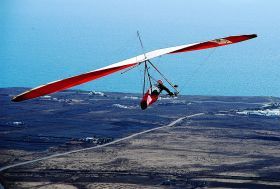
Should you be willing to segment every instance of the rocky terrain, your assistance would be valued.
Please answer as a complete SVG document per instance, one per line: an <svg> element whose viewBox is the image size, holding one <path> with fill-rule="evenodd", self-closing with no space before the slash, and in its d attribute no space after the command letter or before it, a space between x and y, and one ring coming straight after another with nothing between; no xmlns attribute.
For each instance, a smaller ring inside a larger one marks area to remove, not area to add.
<svg viewBox="0 0 280 189"><path fill-rule="evenodd" d="M279 98L271 97L230 97L208 96L180 96L176 98L168 98L163 96L155 105L143 112L139 107L140 95L134 94L91 92L72 90L21 103L13 103L9 101L12 96L24 90L20 88L0 89L0 100L2 108L0 114L0 153L2 170L0 174L1 184L6 188L280 188L280 133ZM6 166L18 164L29 160L36 161L10 168ZM89 142L103 139L104 143ZM70 151L74 153L62 154ZM37 161L35 159L48 158ZM53 153L58 155L50 157Z"/></svg>

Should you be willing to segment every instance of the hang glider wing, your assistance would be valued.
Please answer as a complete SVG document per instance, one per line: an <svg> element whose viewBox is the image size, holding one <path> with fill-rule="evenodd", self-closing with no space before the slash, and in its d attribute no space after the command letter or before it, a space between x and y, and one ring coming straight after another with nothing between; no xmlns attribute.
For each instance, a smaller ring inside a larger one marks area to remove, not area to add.
<svg viewBox="0 0 280 189"><path fill-rule="evenodd" d="M251 39L257 37L256 33L251 35L229 36L231 37L222 38L204 42L178 46L160 49L149 52L114 64L95 70L79 75L60 80L56 81L34 88L16 96L11 101L17 102L35 98L59 91L67 89L74 86L79 85L83 83L88 82L113 73L124 69L141 63L147 60L160 56L167 54L186 52L211 48L228 45L232 44Z"/></svg>

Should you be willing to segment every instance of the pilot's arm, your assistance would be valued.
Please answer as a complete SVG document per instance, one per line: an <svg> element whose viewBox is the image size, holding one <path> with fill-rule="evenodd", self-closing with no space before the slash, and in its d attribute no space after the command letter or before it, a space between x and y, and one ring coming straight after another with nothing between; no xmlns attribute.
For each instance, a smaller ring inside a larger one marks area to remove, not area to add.
<svg viewBox="0 0 280 189"><path fill-rule="evenodd" d="M167 95L174 96L174 93L170 91L167 87L162 84L160 84L159 87L161 90L164 90L169 94Z"/></svg>

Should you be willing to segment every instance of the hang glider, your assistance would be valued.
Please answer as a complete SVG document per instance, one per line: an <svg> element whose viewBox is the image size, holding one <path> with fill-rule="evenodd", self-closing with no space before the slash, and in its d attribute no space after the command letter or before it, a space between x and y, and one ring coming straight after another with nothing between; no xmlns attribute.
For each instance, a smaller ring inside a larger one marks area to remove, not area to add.
<svg viewBox="0 0 280 189"><path fill-rule="evenodd" d="M255 34L247 35L231 36L223 38L211 40L209 41L184 45L177 46L155 50L140 55L108 66L95 70L79 75L60 80L55 81L32 89L25 92L14 97L11 101L18 102L42 96L63 90L97 79L113 73L130 67L136 66L144 62L157 57L167 54L171 54L201 50L206 49L228 45L240 42L251 39L257 37L256 33Z"/></svg>

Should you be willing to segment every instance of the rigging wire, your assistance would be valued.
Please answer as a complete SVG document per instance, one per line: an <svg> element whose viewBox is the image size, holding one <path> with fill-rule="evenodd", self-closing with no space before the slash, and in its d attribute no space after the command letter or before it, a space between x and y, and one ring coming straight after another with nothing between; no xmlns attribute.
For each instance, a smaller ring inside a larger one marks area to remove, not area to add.
<svg viewBox="0 0 280 189"><path fill-rule="evenodd" d="M145 92L146 78L146 64L145 62L144 75L143 88L142 94L144 97Z"/></svg>
<svg viewBox="0 0 280 189"><path fill-rule="evenodd" d="M145 93L146 83L147 81L150 86L150 88L152 88L152 84L151 79L152 77L149 72L149 66L148 68L147 63L145 60L144 72L144 76L143 91L143 97ZM146 79L147 78L149 79Z"/></svg>
<svg viewBox="0 0 280 189"><path fill-rule="evenodd" d="M212 49L211 51L205 59L205 60L200 62L196 69L194 70L190 76L189 83L190 83L193 78L197 75L202 67L202 66L206 65L205 62L207 62L214 53L216 50L216 48ZM186 115L188 112L189 106L188 108L189 103L186 103ZM187 81L181 86L185 87L187 85Z"/></svg>
<svg viewBox="0 0 280 189"><path fill-rule="evenodd" d="M134 68L138 67L141 63L139 63L127 69L120 73L123 74L133 69Z"/></svg>
<svg viewBox="0 0 280 189"><path fill-rule="evenodd" d="M201 61L189 77L189 81L188 83L191 83L195 77L199 72L202 67L202 66L206 65L205 61L206 63L214 53L216 50L216 48L212 48L214 49L211 49L211 51L205 59L204 61ZM182 88L184 88L187 84L187 81L183 83ZM186 77L187 78L183 80L185 80L188 78Z"/></svg>
<svg viewBox="0 0 280 189"><path fill-rule="evenodd" d="M145 60L147 59L143 44L139 31L137 29L137 36L141 45L142 50L145 58L144 61L144 74L143 87L142 92L144 96L146 86L146 82L148 81L150 85L151 89L152 87L152 83L151 79L155 81L157 81L150 75L149 71L149 67L147 66L147 62L151 64L152 66L161 76L176 92L176 94L179 94L179 92L176 87L176 85L172 84L167 78L164 74L162 74L159 70L150 60ZM133 69L134 68L138 67L143 62L139 62L139 63L124 71L120 74L123 74ZM147 77L148 79L145 78Z"/></svg>
<svg viewBox="0 0 280 189"><path fill-rule="evenodd" d="M176 89L175 85L173 85L160 71L156 68L158 67L155 67L153 63L149 60L148 61L152 66L163 78L177 93L178 95L179 91Z"/></svg>
<svg viewBox="0 0 280 189"><path fill-rule="evenodd" d="M138 67L139 78L141 78L143 77L142 72L142 68L141 70L140 66L143 62L143 58L141 61L137 62L137 58L136 60L137 64L121 72L121 74L123 74L129 72L131 70L133 70L133 68L137 68ZM143 44L141 38L139 31L137 31L137 38L140 42L142 51L144 55L144 56L146 60L146 55L145 53ZM144 85L145 88L146 78L145 79L146 74L146 70L145 69L143 70L144 74L144 82L143 84L141 79L140 80L140 85ZM144 94L144 90L143 88L143 92ZM131 44L130 42L129 44ZM135 49L137 49L136 47Z"/></svg>
<svg viewBox="0 0 280 189"><path fill-rule="evenodd" d="M146 56L146 55L143 44L141 38L139 31L137 29L137 35L141 45L141 47L144 55L145 61L147 57Z"/></svg>

